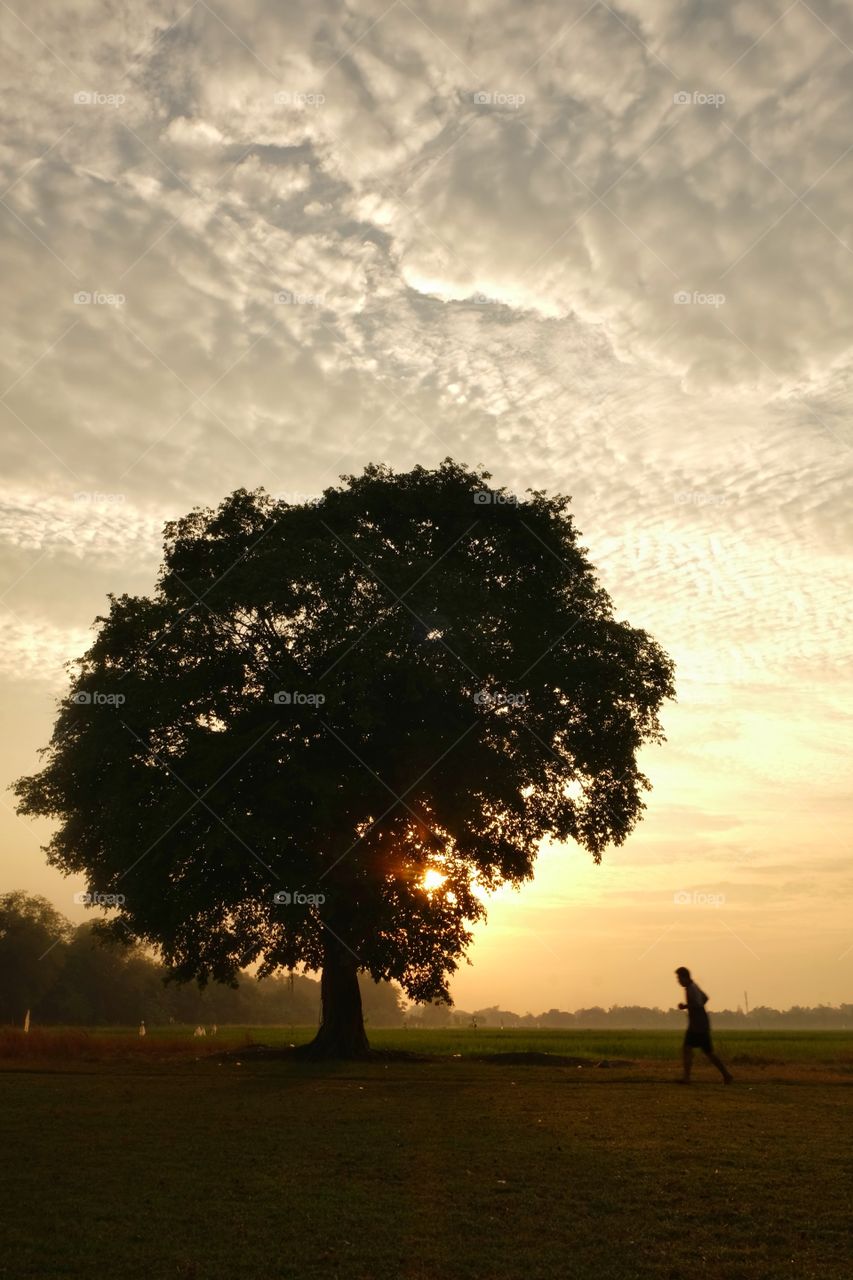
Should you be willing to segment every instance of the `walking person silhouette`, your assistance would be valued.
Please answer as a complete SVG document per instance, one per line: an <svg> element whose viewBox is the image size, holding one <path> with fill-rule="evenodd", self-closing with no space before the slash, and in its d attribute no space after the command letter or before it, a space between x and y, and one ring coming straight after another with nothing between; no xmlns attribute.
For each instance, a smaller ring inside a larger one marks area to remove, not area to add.
<svg viewBox="0 0 853 1280"><path fill-rule="evenodd" d="M678 1008L687 1010L688 1024L683 1043L683 1078L679 1083L690 1084L693 1048L700 1048L721 1074L726 1085L732 1084L733 1077L725 1065L714 1051L711 1036L709 1016L705 1007L709 998L691 977L690 971L682 965L675 972L680 986L685 989L686 1000L679 1003Z"/></svg>

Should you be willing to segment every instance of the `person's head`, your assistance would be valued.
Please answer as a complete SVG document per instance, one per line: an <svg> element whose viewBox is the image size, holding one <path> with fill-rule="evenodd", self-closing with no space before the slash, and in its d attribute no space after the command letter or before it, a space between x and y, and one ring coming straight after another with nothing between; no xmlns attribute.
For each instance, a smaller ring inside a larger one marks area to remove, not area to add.
<svg viewBox="0 0 853 1280"><path fill-rule="evenodd" d="M686 988L690 981L690 972L685 966L680 966L675 971L678 982L682 987Z"/></svg>

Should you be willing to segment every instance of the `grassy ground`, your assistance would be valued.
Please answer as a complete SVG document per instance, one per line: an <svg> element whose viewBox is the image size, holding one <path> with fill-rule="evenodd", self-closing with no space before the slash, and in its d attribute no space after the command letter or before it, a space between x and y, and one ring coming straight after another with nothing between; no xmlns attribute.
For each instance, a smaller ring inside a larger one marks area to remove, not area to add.
<svg viewBox="0 0 853 1280"><path fill-rule="evenodd" d="M464 1057L511 1053L543 1053L584 1058L632 1059L638 1061L675 1061L679 1057L682 1033L675 1030L565 1030L549 1028L515 1030L484 1027L443 1029L368 1029L373 1048L431 1055ZM0 1028L0 1062L21 1055L29 1059L39 1056L39 1050L53 1058L130 1056L201 1055L253 1043L280 1047L307 1043L317 1031L312 1027L220 1027L215 1037L194 1038L192 1026L151 1027L144 1038L139 1038L136 1027L100 1028L35 1028L28 1038L13 1029ZM749 1065L800 1064L804 1066L832 1066L853 1071L853 1031L799 1031L715 1030L714 1043L722 1056Z"/></svg>
<svg viewBox="0 0 853 1280"><path fill-rule="evenodd" d="M4 1222L0 1275L28 1279L109 1277L113 1280L291 1280L551 1280L675 1280L705 1273L728 1280L849 1280L853 1163L851 1037L785 1034L768 1041L725 1036L727 1054L770 1060L741 1064L736 1085L727 1090L700 1064L690 1090L674 1086L677 1039L670 1033L374 1032L377 1045L462 1056L333 1066L266 1060L248 1045L244 1029L193 1042L171 1030L144 1038L122 1035L67 1038L64 1052L51 1057L44 1045L17 1054L0 1035L0 1112L6 1158L0 1165L0 1200ZM553 1052L588 1059L581 1067L483 1063L472 1054L493 1052L502 1049ZM255 1040L287 1042L291 1030L255 1029ZM602 1070L591 1063L598 1056L631 1064ZM233 1039L245 1047L225 1058L220 1051Z"/></svg>

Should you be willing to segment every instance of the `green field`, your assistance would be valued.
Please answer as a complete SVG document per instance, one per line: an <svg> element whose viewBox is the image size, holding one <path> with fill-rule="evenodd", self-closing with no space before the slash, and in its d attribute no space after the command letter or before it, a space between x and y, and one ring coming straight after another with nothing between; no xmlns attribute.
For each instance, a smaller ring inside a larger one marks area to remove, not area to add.
<svg viewBox="0 0 853 1280"><path fill-rule="evenodd" d="M285 1045L308 1038L310 1030L222 1028L215 1040L198 1040L171 1026L139 1039L131 1032L0 1034L3 1239L0 1276L175 1280L321 1280L499 1280L565 1277L569 1280L674 1280L703 1273L731 1280L833 1280L851 1276L851 1232L853 1037L848 1033L720 1033L719 1047L736 1069L737 1084L727 1090L697 1056L695 1082L688 1090L675 1086L679 1037L671 1032L449 1031L373 1031L372 1043L387 1054L365 1063L322 1065L265 1056L258 1043ZM479 1060L493 1054L558 1054L572 1064Z"/></svg>
<svg viewBox="0 0 853 1280"><path fill-rule="evenodd" d="M514 1054L544 1054L593 1060L630 1059L639 1070L665 1063L678 1066L682 1033L671 1030L619 1030L501 1029L484 1027L474 1029L368 1029L373 1049L424 1056L471 1057ZM55 1028L33 1033L28 1042L17 1033L0 1031L0 1061L15 1058L21 1051L30 1059L39 1057L40 1044L46 1057L73 1060L99 1059L116 1055L132 1059L159 1053L181 1056L207 1054L245 1046L269 1046L280 1049L307 1043L315 1033L314 1027L220 1027L216 1037L193 1038L193 1027L150 1027L144 1040L140 1040L135 1027L90 1029ZM755 1031L715 1031L714 1040L718 1051L736 1066L800 1066L812 1070L829 1066L842 1074L853 1071L853 1031Z"/></svg>

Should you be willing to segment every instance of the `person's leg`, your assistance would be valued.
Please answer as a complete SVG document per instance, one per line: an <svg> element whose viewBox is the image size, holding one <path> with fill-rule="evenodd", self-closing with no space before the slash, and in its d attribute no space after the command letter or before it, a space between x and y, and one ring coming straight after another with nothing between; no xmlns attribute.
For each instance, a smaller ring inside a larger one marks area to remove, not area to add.
<svg viewBox="0 0 853 1280"><path fill-rule="evenodd" d="M692 1048L689 1044L685 1043L683 1047L683 1075L682 1082L686 1084L690 1083L692 1064Z"/></svg>
<svg viewBox="0 0 853 1280"><path fill-rule="evenodd" d="M706 1050L706 1055L711 1063L714 1065L723 1077L724 1083L728 1084L732 1082L733 1077L719 1057L712 1051Z"/></svg>

